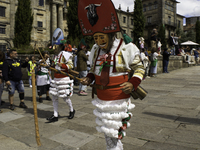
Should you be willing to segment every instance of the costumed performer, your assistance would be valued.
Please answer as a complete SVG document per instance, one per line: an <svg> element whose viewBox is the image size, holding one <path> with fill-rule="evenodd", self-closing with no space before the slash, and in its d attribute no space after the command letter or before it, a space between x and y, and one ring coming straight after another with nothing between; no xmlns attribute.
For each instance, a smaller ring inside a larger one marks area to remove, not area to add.
<svg viewBox="0 0 200 150"><path fill-rule="evenodd" d="M136 90L142 79L145 72L142 63L140 59L140 52L136 45L132 43L127 44L121 39L117 39L115 35L120 29L118 18L113 4L110 0L79 0L78 9L78 14L80 26L82 31L83 35L93 35L96 44L92 47L91 52L89 59L91 65L91 69L86 78L82 78L82 84L88 85L95 80L95 86L97 94L97 98L92 101L92 104L97 107L93 112L96 117L96 121L97 125L96 129L100 132L104 133L105 135L107 150L123 150L123 145L121 139L126 135L125 131L130 125L129 121L132 115L133 114L129 111L135 107L135 105L131 103L130 93L134 90ZM134 71L133 76L128 80L128 71ZM91 15L91 8L95 8L95 14Z"/></svg>
<svg viewBox="0 0 200 150"><path fill-rule="evenodd" d="M69 114L68 119L72 119L74 117L75 111L72 105L72 103L70 97L71 96L73 95L73 80L70 80L70 77L67 76L59 73L55 71L54 76L54 80L51 81L50 94L52 95L52 99L54 111L54 114L50 117L46 119L50 122L53 122L58 121L58 97L63 98L63 99L67 104L69 107ZM68 73L68 70L73 68L72 55L70 52L64 51L64 45L62 44L61 43L57 49L57 50L59 54L54 57L55 69Z"/></svg>
<svg viewBox="0 0 200 150"><path fill-rule="evenodd" d="M51 100L51 98L49 96L49 92L50 84L51 76L50 71L46 68L42 66L39 66L37 69L36 73L36 77L37 91L39 97L38 101L41 103L43 102L42 97L43 94L46 94L46 100ZM49 57L49 53L48 51L44 51L42 55L43 55L44 60L42 59L39 60L40 63L43 63L49 66L51 65L51 63Z"/></svg>

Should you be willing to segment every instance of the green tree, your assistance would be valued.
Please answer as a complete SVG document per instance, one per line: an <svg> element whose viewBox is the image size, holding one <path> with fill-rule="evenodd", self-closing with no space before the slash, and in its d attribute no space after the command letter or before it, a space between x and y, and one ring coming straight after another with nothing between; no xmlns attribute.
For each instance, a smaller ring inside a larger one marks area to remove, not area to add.
<svg viewBox="0 0 200 150"><path fill-rule="evenodd" d="M17 10L15 14L15 21L14 34L15 36L13 40L14 44L15 47L18 48L24 46L28 46L30 44L31 38L31 33L33 20L33 16L31 6L31 1L29 0L18 0L18 6Z"/></svg>
<svg viewBox="0 0 200 150"><path fill-rule="evenodd" d="M134 14L133 12L134 27L133 32L134 36L134 40L133 40L136 45L138 46L139 44L139 37L142 37L143 36L144 26L145 21L144 20L143 10L142 1L140 0L135 0L134 5Z"/></svg>
<svg viewBox="0 0 200 150"><path fill-rule="evenodd" d="M74 40L77 38L80 40L83 36L81 30L78 19L78 0L69 0L69 5L67 9L68 9L67 18L68 34L68 35L67 39Z"/></svg>
<svg viewBox="0 0 200 150"><path fill-rule="evenodd" d="M200 21L198 19L195 26L196 32L196 42L200 44Z"/></svg>
<svg viewBox="0 0 200 150"><path fill-rule="evenodd" d="M164 25L160 25L158 33L158 36L156 37L160 38L162 44L162 48L165 48L167 43L166 42L165 36L166 38L165 33L165 26Z"/></svg>

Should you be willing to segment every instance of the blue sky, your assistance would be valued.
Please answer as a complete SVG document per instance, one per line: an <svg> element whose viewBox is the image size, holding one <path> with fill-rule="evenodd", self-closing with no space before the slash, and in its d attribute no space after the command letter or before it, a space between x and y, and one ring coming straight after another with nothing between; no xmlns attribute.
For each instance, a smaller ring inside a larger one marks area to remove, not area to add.
<svg viewBox="0 0 200 150"><path fill-rule="evenodd" d="M186 17L195 16L200 16L200 0L178 0L176 1L181 2L177 4L177 13ZM126 11L128 6L129 8L130 9L128 10L133 11L134 7L134 0L112 0L115 6L115 8L118 8L120 3L121 5L122 10Z"/></svg>

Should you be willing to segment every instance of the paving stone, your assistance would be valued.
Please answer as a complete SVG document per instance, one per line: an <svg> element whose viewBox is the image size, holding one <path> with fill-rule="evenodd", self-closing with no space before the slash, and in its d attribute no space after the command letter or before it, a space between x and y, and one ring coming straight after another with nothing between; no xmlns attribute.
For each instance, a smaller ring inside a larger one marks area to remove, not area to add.
<svg viewBox="0 0 200 150"><path fill-rule="evenodd" d="M17 113L13 111L11 112L1 113L0 116L0 121L5 123L10 121L18 119L24 117L24 116Z"/></svg>
<svg viewBox="0 0 200 150"><path fill-rule="evenodd" d="M0 142L1 140L0 145L0 149L3 150L37 150L37 148L31 147L30 147L22 142L20 142L9 137L7 137L3 135L0 134Z"/></svg>
<svg viewBox="0 0 200 150"><path fill-rule="evenodd" d="M63 132L58 134L51 137L50 138L51 140L64 144L62 145L67 145L73 147L78 148L95 139L95 136L94 136L84 133L71 130L67 130Z"/></svg>
<svg viewBox="0 0 200 150"><path fill-rule="evenodd" d="M42 104L37 104L37 109L43 109L41 110L46 109L51 109L49 108L53 109L53 106L51 106L46 104L40 103Z"/></svg>

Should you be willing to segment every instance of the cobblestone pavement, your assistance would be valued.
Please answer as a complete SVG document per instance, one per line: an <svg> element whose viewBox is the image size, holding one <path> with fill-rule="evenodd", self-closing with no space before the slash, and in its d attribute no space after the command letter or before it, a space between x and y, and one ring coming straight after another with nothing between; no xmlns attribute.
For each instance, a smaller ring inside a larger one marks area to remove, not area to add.
<svg viewBox="0 0 200 150"><path fill-rule="evenodd" d="M131 127L127 129L127 135L122 141L124 145L124 150L200 150L200 69L199 65L194 67L186 68L173 71L168 74L159 74L155 78L148 78L140 85L148 91L147 97L143 100L131 100L136 106L132 112L133 116L131 120L130 119ZM98 133L95 128L95 117L93 114L94 107L91 103L91 88L88 88L88 96L80 96L77 94L78 90L78 86L74 86L74 94L71 98L76 111L75 118L71 120L67 119L69 112L68 107L62 99L59 99L59 111L60 117L58 122L52 123L47 123L46 118L53 114L52 102L45 100L46 95L43 96L43 103L37 103L40 140L43 145L38 148L35 137L35 129L32 99L32 89L28 87L25 88L25 102L29 109L22 109L18 107L19 103L18 95L16 92L14 102L17 108L12 112L8 107L8 96L6 92L4 92L2 98L6 102L2 107L3 113L0 114L0 150L81 150L105 150L106 148L105 142L103 134Z"/></svg>

